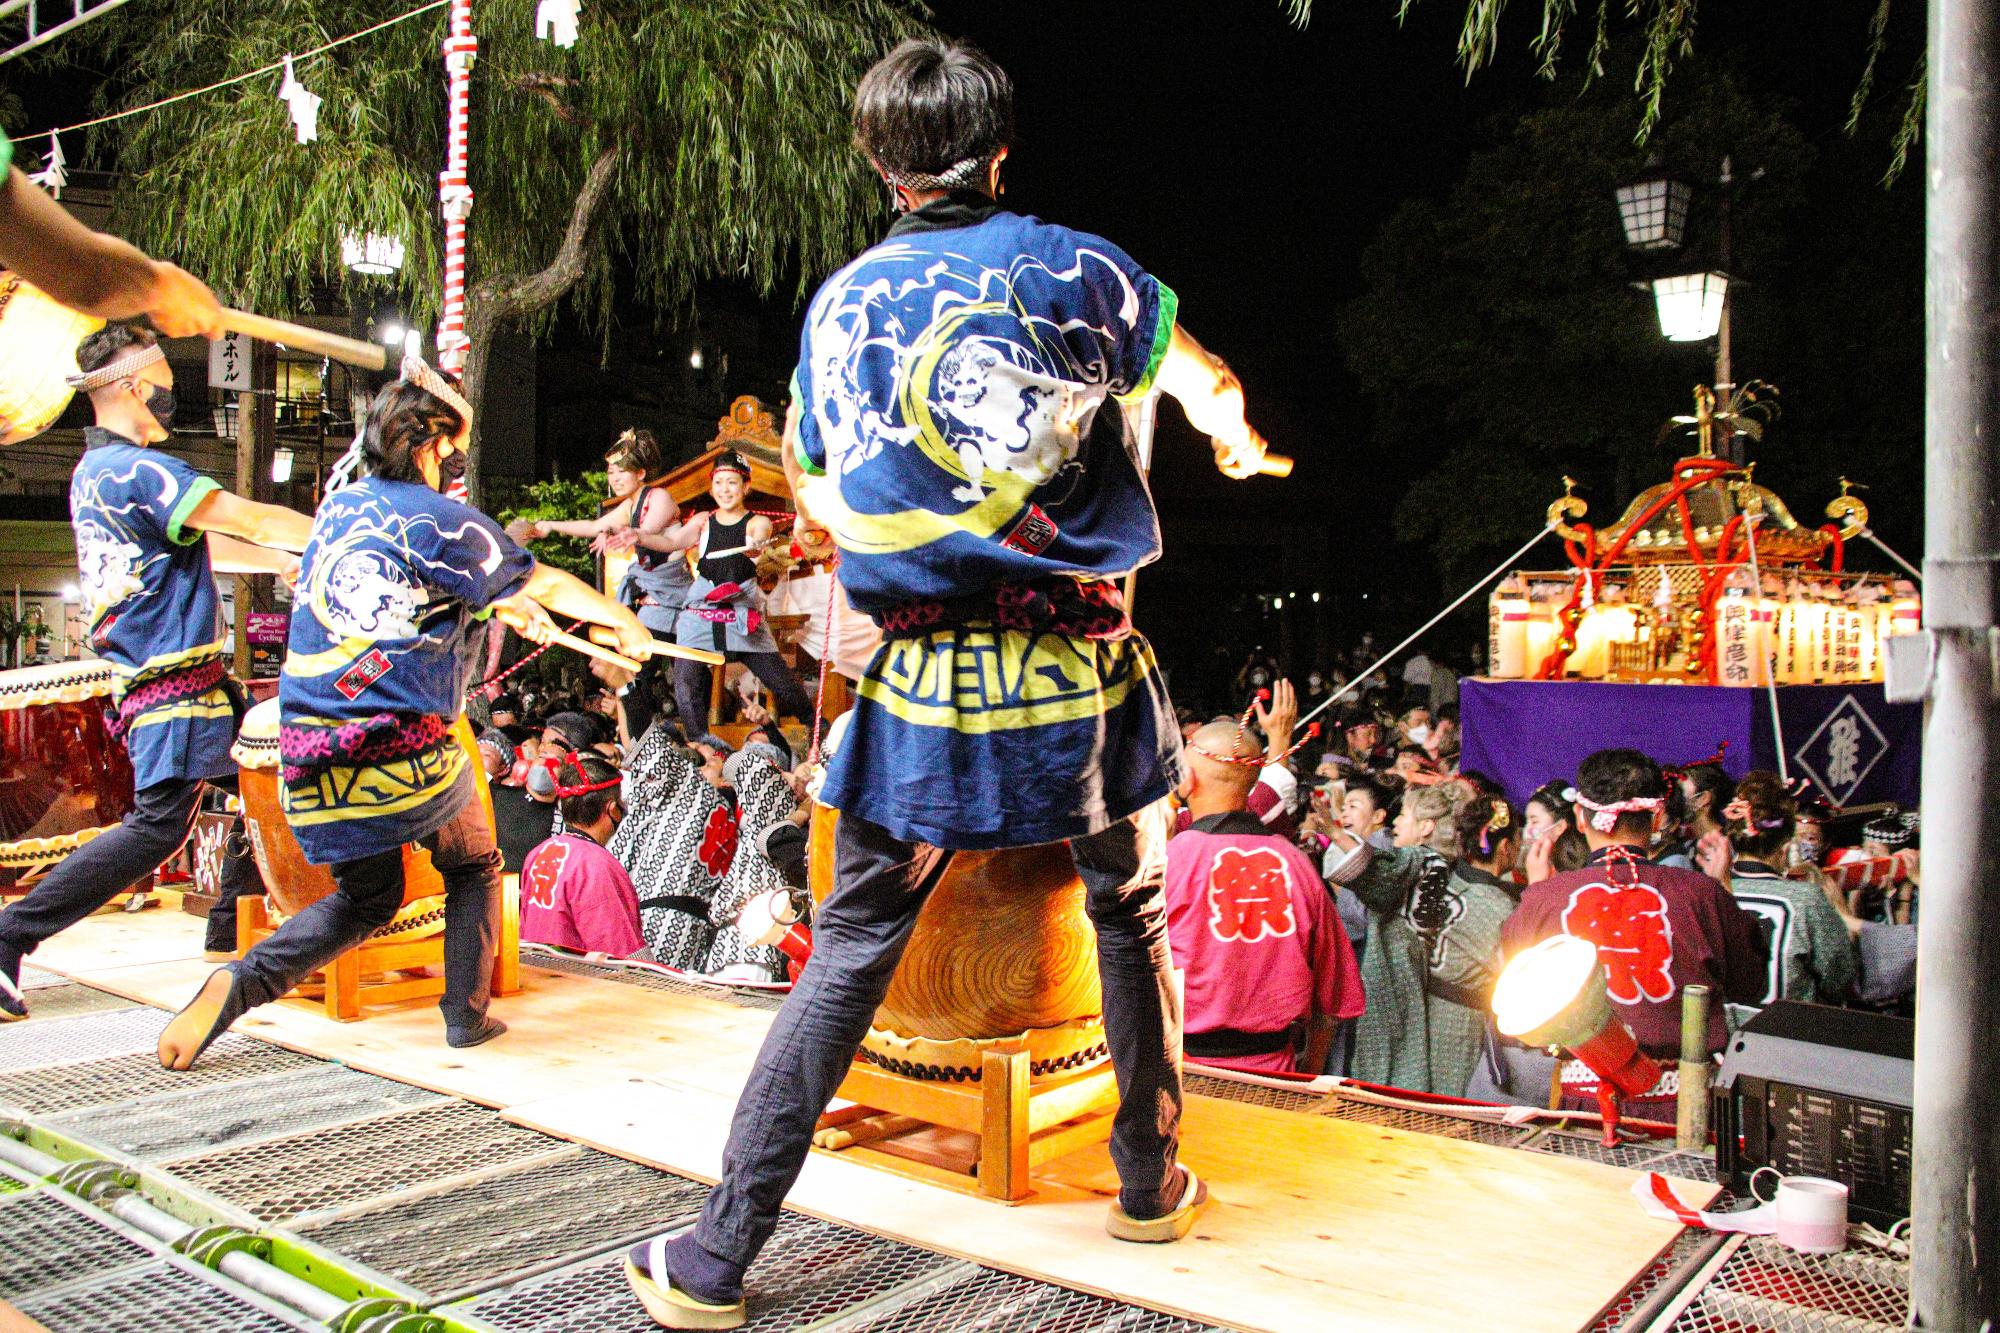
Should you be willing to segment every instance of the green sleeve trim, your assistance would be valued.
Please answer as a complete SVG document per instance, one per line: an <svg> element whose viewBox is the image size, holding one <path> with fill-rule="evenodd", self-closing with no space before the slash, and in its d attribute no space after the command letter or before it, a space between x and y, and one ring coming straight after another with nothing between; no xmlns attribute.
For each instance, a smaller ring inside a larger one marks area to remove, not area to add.
<svg viewBox="0 0 2000 1333"><path fill-rule="evenodd" d="M188 545L199 539L202 535L199 530L186 530L185 525L192 512L209 494L220 491L221 487L212 478L198 477L188 488L170 514L167 524L167 535L170 541L179 545Z"/></svg>
<svg viewBox="0 0 2000 1333"><path fill-rule="evenodd" d="M10 170L14 154L14 148L11 140L4 132L0 130L0 177L4 177Z"/></svg>
<svg viewBox="0 0 2000 1333"><path fill-rule="evenodd" d="M1123 394L1115 395L1122 402L1137 401L1152 392L1161 366L1167 354L1177 322L1178 296L1172 289L1155 280L1158 296L1156 327L1147 366L1137 385Z"/></svg>
<svg viewBox="0 0 2000 1333"><path fill-rule="evenodd" d="M795 433L794 444L794 456L802 471L811 476L824 476L824 468L814 463L805 450L803 432ZM799 403L802 397L796 368L787 386L792 403Z"/></svg>

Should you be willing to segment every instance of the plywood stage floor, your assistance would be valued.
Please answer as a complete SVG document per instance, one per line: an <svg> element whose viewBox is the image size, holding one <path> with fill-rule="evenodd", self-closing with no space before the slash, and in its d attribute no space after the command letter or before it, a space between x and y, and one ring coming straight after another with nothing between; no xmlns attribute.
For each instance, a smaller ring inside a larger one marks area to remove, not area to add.
<svg viewBox="0 0 2000 1333"><path fill-rule="evenodd" d="M1613 1167L1192 1095L1183 1126L1183 1157L1210 1182L1215 1201L1186 1242L1153 1248L1111 1241L1102 1224L1117 1181L1103 1147L1084 1149L1041 1168L1033 1195L1019 1206L1003 1206L816 1150L788 1202L801 1211L983 1263L1189 1317L1251 1331L1581 1330L1672 1242L1679 1228L1644 1217L1629 1193L1633 1174ZM373 1011L362 1023L332 1023L315 1006L283 1003L250 1013L236 1030L361 1070L493 1105L511 1121L681 1174L714 1180L735 1098L771 1016L725 1003L525 967L526 990L494 1005L511 1030L503 1039L460 1053L443 1046L441 1020L431 1002ZM95 916L39 950L33 964L146 1003L177 1009L211 969L200 960L200 922L175 912ZM1681 1193L1697 1201L1714 1189L1689 1183Z"/></svg>

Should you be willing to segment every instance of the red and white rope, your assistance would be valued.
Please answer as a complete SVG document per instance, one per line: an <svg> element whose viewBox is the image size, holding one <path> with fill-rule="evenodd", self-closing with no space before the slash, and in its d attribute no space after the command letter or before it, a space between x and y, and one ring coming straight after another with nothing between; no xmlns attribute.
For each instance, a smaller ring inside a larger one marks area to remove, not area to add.
<svg viewBox="0 0 2000 1333"><path fill-rule="evenodd" d="M436 340L438 366L455 374L462 372L468 345L465 329L465 255L468 219L473 200L468 174L468 144L470 77L479 42L472 32L472 0L451 0L448 34L441 47L447 72L447 161L439 178L441 203L445 220L443 294Z"/></svg>

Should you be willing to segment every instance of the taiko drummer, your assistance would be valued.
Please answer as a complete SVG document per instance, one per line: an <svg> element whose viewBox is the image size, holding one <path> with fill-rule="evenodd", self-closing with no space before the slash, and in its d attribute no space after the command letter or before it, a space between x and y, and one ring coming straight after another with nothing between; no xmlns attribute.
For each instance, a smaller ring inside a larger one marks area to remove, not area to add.
<svg viewBox="0 0 2000 1333"><path fill-rule="evenodd" d="M216 971L163 1032L158 1051L166 1068L185 1069L246 1010L276 999L392 920L404 897L402 847L417 842L427 849L445 887L443 1014L449 1046L476 1046L506 1029L487 1013L501 907L501 861L490 820L477 800L473 761L452 734L468 681L478 623L492 613L534 640L554 631L547 611L609 625L624 651L644 655L651 640L632 612L558 569L540 564L485 514L440 493L463 469L473 412L452 383L412 356L372 403L360 444L364 477L331 492L313 521L300 575L280 688L282 801L286 820L309 861L330 866L336 891L300 912L234 964Z"/></svg>
<svg viewBox="0 0 2000 1333"><path fill-rule="evenodd" d="M69 499L91 647L115 667L112 731L123 738L134 769L135 806L121 823L71 853L24 898L0 914L0 1021L28 1016L18 980L21 958L150 873L187 841L205 781L236 778L230 750L244 704L225 668L231 648L222 627L215 572L294 574L309 533L309 519L293 510L238 498L179 458L150 447L169 438L175 410L172 373L154 334L115 323L85 338L76 352L80 373L67 382L88 395L97 421L85 431L85 452L73 474ZM232 876L250 873L247 855L239 855Z"/></svg>
<svg viewBox="0 0 2000 1333"><path fill-rule="evenodd" d="M1122 408L1162 388L1216 444L1217 464L1232 477L1260 471L1264 444L1246 425L1237 379L1177 325L1175 296L1110 242L1004 210L995 197L1013 126L1009 78L977 50L914 40L898 47L863 78L855 104L856 137L904 214L887 236L823 284L808 310L796 379L787 463L804 516L830 530L842 553L837 576L852 605L882 626L885 640L859 681L852 724L829 769L823 801L839 809L834 889L814 919L816 950L772 1027L736 1109L720 1182L692 1231L636 1246L626 1276L655 1321L670 1327L732 1327L745 1321L742 1278L772 1232L815 1129L882 1000L923 903L955 851L1069 842L1097 930L1106 1032L1122 1100L1110 1144L1123 1186L1107 1226L1120 1239L1168 1242L1188 1233L1205 1189L1178 1161L1180 1022L1160 888L1165 836L1160 803L1180 777L1180 732L1150 647L1131 629L1115 579L1159 555L1159 527Z"/></svg>

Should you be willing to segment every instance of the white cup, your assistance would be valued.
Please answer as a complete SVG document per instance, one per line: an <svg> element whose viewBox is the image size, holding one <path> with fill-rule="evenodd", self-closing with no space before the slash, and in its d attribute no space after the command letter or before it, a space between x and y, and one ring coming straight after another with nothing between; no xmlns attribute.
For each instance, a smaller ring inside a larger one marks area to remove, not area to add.
<svg viewBox="0 0 2000 1333"><path fill-rule="evenodd" d="M1849 1187L1831 1179L1805 1176L1780 1177L1775 1191L1776 1239L1798 1253L1815 1254L1839 1253L1846 1248ZM1758 1170L1757 1177L1766 1172L1778 1175L1774 1168L1765 1167ZM1760 1197L1755 1176L1751 1182L1752 1193Z"/></svg>

